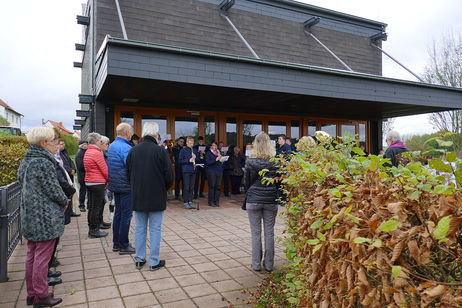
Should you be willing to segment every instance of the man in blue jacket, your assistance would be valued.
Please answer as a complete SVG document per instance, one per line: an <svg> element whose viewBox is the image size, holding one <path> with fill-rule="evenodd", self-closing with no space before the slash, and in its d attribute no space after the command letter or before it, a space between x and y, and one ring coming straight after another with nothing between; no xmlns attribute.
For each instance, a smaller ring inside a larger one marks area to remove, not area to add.
<svg viewBox="0 0 462 308"><path fill-rule="evenodd" d="M135 249L130 245L128 237L132 212L132 206L131 189L127 174L126 161L128 154L132 147L130 140L133 133L132 127L126 123L121 123L116 128L117 137L113 143L108 147L108 157L107 161L109 177L108 184L108 189L114 193L115 203L115 210L113 222L113 251L122 255L134 253Z"/></svg>

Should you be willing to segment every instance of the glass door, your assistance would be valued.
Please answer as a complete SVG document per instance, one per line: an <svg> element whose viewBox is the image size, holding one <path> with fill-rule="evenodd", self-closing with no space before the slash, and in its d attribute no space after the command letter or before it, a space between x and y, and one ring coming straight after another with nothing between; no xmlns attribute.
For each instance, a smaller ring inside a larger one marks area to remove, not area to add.
<svg viewBox="0 0 462 308"><path fill-rule="evenodd" d="M177 139L180 137L185 137L192 136L197 144L198 136L198 118L196 117L181 117L177 116L176 118L175 116L175 138Z"/></svg>
<svg viewBox="0 0 462 308"><path fill-rule="evenodd" d="M263 126L263 125L262 121L256 120L244 120L242 125L243 145L244 149L246 145L253 142L255 137L258 133L262 132Z"/></svg>
<svg viewBox="0 0 462 308"><path fill-rule="evenodd" d="M158 124L159 126L159 133L161 137L162 141L163 140L167 139L167 120L167 116L161 115L157 115L143 114L141 118L141 129L143 129L145 123L154 122ZM170 137L169 139L171 139L171 135Z"/></svg>

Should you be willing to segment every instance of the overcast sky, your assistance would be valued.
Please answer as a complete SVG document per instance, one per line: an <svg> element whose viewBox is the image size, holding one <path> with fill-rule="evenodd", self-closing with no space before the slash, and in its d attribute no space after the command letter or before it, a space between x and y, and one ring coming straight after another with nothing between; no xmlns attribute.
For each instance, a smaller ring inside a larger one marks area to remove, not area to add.
<svg viewBox="0 0 462 308"><path fill-rule="evenodd" d="M23 129L39 125L42 119L50 119L63 122L67 128L72 129L76 109L80 108L77 97L80 92L80 69L73 68L73 61L81 61L82 53L75 50L74 44L81 42L82 26L76 24L76 15L81 13L81 0L55 0L41 1L19 0L10 1L0 0L0 97L17 111L24 114ZM312 0L304 2L333 10L387 23L388 40L382 44L384 49L416 73L421 75L428 60L428 48L435 39L448 32L462 33L462 0L348 0ZM404 134L424 133L434 131L425 115L399 118L395 122L395 128ZM383 56L383 76L402 79L415 80L413 76Z"/></svg>

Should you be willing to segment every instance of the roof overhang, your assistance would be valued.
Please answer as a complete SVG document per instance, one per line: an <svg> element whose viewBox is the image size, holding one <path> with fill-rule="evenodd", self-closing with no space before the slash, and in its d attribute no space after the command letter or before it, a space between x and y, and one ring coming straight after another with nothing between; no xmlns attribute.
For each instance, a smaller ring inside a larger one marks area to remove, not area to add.
<svg viewBox="0 0 462 308"><path fill-rule="evenodd" d="M193 108L201 110L223 110L227 111L269 113L364 119L378 119L456 109L462 109L462 89L388 78L384 77L291 63L278 62L176 47L112 38L107 36L98 54L96 68L97 72L96 81L97 99L107 104L122 105L124 98L137 98L136 106L150 106L174 108Z"/></svg>

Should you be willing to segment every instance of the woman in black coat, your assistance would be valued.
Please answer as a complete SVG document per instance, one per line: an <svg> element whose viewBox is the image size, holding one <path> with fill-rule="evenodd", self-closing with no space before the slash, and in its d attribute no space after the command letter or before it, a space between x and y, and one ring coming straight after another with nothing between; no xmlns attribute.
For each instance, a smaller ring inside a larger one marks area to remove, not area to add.
<svg viewBox="0 0 462 308"><path fill-rule="evenodd" d="M246 207L249 219L252 238L252 259L251 266L254 271L261 271L262 252L261 231L261 223L263 219L265 248L263 265L266 271L272 271L274 263L274 228L278 207L276 199L278 198L278 187L274 184L262 184L263 177L273 178L277 176L277 166L269 160L275 156L275 150L271 143L269 136L265 133L261 132L255 138L250 158L247 161L244 176L244 184L246 192ZM264 176L260 176L259 172L264 169L268 170Z"/></svg>

